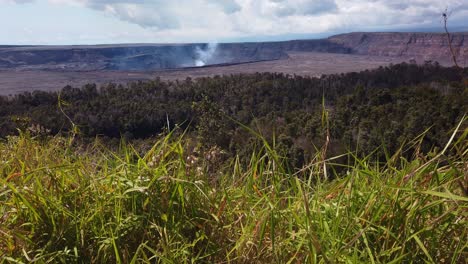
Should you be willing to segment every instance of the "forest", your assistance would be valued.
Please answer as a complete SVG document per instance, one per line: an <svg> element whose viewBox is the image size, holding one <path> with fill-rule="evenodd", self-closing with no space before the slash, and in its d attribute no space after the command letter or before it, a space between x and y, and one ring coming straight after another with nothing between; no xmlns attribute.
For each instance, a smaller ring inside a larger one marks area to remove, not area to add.
<svg viewBox="0 0 468 264"><path fill-rule="evenodd" d="M467 208L468 196L468 69L448 68L429 62L423 65L404 63L361 72L311 78L271 73L233 75L168 82L158 79L124 85L109 84L101 87L91 84L79 88L67 87L58 92L37 91L0 98L0 263L356 263L466 263L468 248Z"/></svg>
<svg viewBox="0 0 468 264"><path fill-rule="evenodd" d="M356 73L350 73L313 78L272 73L245 74L169 82L164 82L157 78L153 81L131 83L124 85L109 84L101 87L91 84L78 88L67 86L59 92L46 92L38 91L0 98L0 136L4 137L18 133L18 129L33 131L42 135L63 133L76 128L81 138L101 137L107 139L122 137L129 140L151 138L166 130L178 128L191 136L199 147L208 149L215 146L222 149L231 156L249 153L255 148L259 138L244 128L251 128L276 146L290 160L292 165L299 167L316 154L318 148L323 145L328 135L329 155L336 155L349 151L365 154L382 147L378 152L382 158L386 153L393 153L404 144L424 134L422 148L426 152L435 147L441 147L448 139L450 131L468 110L467 69L441 67L436 63L428 62L423 65L404 63Z"/></svg>

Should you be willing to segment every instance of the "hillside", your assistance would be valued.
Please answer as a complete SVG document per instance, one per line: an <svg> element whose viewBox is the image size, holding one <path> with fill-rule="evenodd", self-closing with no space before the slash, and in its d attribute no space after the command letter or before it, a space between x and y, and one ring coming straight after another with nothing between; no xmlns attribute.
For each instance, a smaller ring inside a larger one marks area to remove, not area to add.
<svg viewBox="0 0 468 264"><path fill-rule="evenodd" d="M314 78L273 73L242 74L175 81L156 80L132 82L126 85L109 84L99 87L94 84L85 85L80 89L67 86L58 93L37 91L8 97L0 97L0 137L16 134L18 126L24 128L40 126L55 134L73 130L69 117L80 130L80 135L87 139L102 136L110 138L144 139L166 131L168 122L171 128L180 126L199 139L200 145L217 145L232 155L247 152L254 145L245 144L246 139L254 140L241 129L232 119L260 130L269 141L278 136L277 144L281 145L296 166L300 166L317 152L316 145L324 139L322 123L323 99L330 112L330 151L337 154L346 149L355 149L359 143L359 151L366 153L378 148L384 139L387 151L394 152L409 139L417 137L429 127L433 128L426 133L422 150L427 151L434 146L442 147L449 131L468 110L467 69L445 68L435 63L422 65L404 63L358 73L338 74ZM379 154L382 158L386 152L381 150Z"/></svg>
<svg viewBox="0 0 468 264"><path fill-rule="evenodd" d="M82 263L392 263L466 263L468 226L466 215L468 202L468 69L445 68L435 63L420 65L404 63L374 70L315 78L269 73L245 74L169 82L157 80L119 85L111 84L98 88L92 84L79 88L65 87L60 93L38 91L0 98L0 263Z"/></svg>
<svg viewBox="0 0 468 264"><path fill-rule="evenodd" d="M197 154L188 149L186 139L169 133L149 143L148 150L138 153L134 146L121 142L119 150L111 151L98 140L87 146L73 146L71 137L33 138L26 134L0 142L1 163L0 168L0 262L79 263L283 263L393 263L466 263L467 251L466 237L468 233L466 215L468 198L460 187L467 172L466 134L456 133L454 140L446 142L448 150L459 150L456 155L445 156L443 151L424 156L417 152L414 159L406 160L397 153L385 163L374 164L371 157L357 159L349 152L350 165L346 175L333 181L326 180L323 171L335 161L318 155L302 170L290 171L283 166L281 154L271 145L265 144L259 151L251 153L249 163L244 165L235 159L223 163L219 158L220 152L215 149Z"/></svg>
<svg viewBox="0 0 468 264"><path fill-rule="evenodd" d="M468 68L444 67L436 63L404 63L365 71L331 75L315 78L277 73L242 74L170 81L158 79L100 86L89 84L79 88L68 86L57 92L33 91L0 98L0 263L82 263L371 263L465 263L468 250L466 239L468 232L466 217L468 197Z"/></svg>

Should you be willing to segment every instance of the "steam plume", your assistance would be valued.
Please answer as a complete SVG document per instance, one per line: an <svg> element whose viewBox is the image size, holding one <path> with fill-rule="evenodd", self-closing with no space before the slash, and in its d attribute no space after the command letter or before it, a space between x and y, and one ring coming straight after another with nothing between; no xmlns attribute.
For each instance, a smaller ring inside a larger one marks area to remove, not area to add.
<svg viewBox="0 0 468 264"><path fill-rule="evenodd" d="M207 65L214 56L216 52L218 45L217 43L210 43L203 49L197 46L195 51L196 57L195 62L195 66L200 67Z"/></svg>

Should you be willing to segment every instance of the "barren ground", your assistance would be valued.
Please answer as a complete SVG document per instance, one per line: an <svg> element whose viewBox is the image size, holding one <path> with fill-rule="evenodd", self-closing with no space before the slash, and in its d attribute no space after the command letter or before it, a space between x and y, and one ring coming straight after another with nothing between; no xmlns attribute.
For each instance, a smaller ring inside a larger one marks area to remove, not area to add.
<svg viewBox="0 0 468 264"><path fill-rule="evenodd" d="M141 71L135 72L113 71L84 71L80 72L62 71L38 71L22 70L0 70L0 95L11 95L27 91L40 90L52 91L60 89L67 85L75 87L80 87L88 83L96 83L100 85L111 82L118 83L126 83L131 81L155 79L157 76L164 80L169 80L184 79L188 77L194 78L207 76L262 72L277 72L307 76L318 76L325 74L341 73L376 68L380 66L385 66L391 63L397 63L405 61L409 61L410 58L400 57L389 57L367 56L340 54L305 52L291 52L288 59L234 65L158 71Z"/></svg>

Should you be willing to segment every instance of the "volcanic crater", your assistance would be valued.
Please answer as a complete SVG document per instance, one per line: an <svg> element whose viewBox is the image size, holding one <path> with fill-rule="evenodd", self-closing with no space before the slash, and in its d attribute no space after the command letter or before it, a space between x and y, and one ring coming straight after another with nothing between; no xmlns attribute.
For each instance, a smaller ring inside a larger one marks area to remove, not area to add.
<svg viewBox="0 0 468 264"><path fill-rule="evenodd" d="M246 43L233 43L157 44L134 44L75 46L0 46L0 94L6 95L35 90L57 90L66 85L79 86L89 83L103 84L108 82L123 83L136 80L153 79L157 77L170 80L229 74L263 72L279 72L309 76L364 70L401 62L423 63L427 61L437 61L444 66L453 65L447 35L440 33L365 33L361 32L336 35L325 39ZM468 33L453 33L450 38L457 60L461 66L466 66L468 55Z"/></svg>

